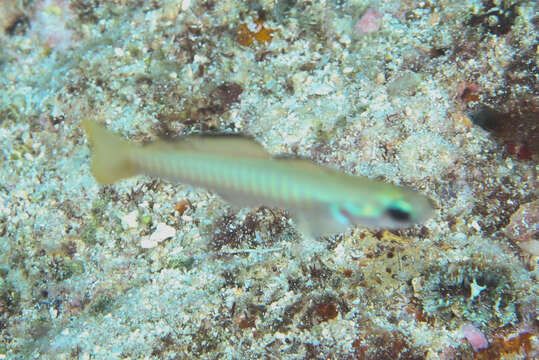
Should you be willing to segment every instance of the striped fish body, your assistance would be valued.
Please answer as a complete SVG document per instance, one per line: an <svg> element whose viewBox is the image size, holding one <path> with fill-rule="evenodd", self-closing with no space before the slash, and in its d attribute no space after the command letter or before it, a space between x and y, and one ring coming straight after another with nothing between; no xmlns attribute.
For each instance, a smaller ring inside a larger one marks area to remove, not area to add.
<svg viewBox="0 0 539 360"><path fill-rule="evenodd" d="M208 189L218 194L231 203L241 207L262 205L286 209L301 222L305 230L316 236L327 235L343 231L351 225L362 225L371 227L394 228L409 226L424 220L431 211L430 201L424 196L414 191L361 177L352 176L319 166L306 160L285 158L272 158L261 145L250 139L235 136L215 137L190 136L174 143L158 141L142 147L130 143L93 122L85 121L83 125L93 146L92 170L95 178L102 183L110 183L138 174L144 174Z"/></svg>

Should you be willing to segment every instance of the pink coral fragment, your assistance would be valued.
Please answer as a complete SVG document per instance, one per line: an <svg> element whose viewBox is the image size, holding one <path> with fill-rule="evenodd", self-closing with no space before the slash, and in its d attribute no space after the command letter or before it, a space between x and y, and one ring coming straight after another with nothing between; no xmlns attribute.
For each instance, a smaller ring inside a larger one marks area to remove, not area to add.
<svg viewBox="0 0 539 360"><path fill-rule="evenodd" d="M74 16L72 11L69 6L69 1L65 0L41 0L36 3L36 13L34 18L31 23L32 32L49 47L56 50L65 51L73 45L74 31L68 28L68 24Z"/></svg>
<svg viewBox="0 0 539 360"><path fill-rule="evenodd" d="M511 215L509 224L504 229L504 233L518 245L523 250L532 255L539 256L539 240L536 238L539 233L539 200L535 200L535 201L521 205L517 211Z"/></svg>
<svg viewBox="0 0 539 360"><path fill-rule="evenodd" d="M465 324L461 329L462 334L468 341L472 347L475 352L476 352L482 349L486 349L488 346L488 342L485 336L479 329L474 326L470 324Z"/></svg>
<svg viewBox="0 0 539 360"><path fill-rule="evenodd" d="M365 12L355 25L356 31L361 34L367 34L379 30L381 23L381 19L383 15L375 9L369 8Z"/></svg>
<svg viewBox="0 0 539 360"><path fill-rule="evenodd" d="M520 205L519 209L511 215L509 225L504 230L505 234L514 241L521 242L526 242L533 238L539 231L539 200L537 200L532 202Z"/></svg>

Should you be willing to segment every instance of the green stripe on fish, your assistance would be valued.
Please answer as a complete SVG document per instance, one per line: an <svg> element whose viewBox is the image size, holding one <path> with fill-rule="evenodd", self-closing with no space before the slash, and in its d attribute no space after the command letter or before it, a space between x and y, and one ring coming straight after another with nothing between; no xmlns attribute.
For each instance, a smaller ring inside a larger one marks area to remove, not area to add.
<svg viewBox="0 0 539 360"><path fill-rule="evenodd" d="M93 121L83 120L82 124L92 146L92 173L100 184L110 184L138 174L143 174L205 188L218 194L231 203L239 207L266 206L286 209L296 218L304 222L304 226L314 236L328 235L344 231L351 225L390 229L407 227L424 221L432 212L432 203L427 197L413 190L361 177L353 176L323 167L306 160L277 157L273 157L258 143L251 139L237 136L188 136L176 142L167 142L159 140L144 146L129 142Z"/></svg>

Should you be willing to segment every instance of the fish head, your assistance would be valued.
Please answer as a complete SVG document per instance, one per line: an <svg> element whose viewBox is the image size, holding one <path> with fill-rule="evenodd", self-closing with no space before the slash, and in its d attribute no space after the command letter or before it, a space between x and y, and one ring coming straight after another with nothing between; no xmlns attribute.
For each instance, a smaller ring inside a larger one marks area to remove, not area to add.
<svg viewBox="0 0 539 360"><path fill-rule="evenodd" d="M363 193L356 198L352 197L345 201L337 204L333 204L331 210L332 217L341 224L346 225L354 225L385 229L397 229L409 227L422 222L431 216L433 209L433 203L429 198L415 191L404 188L391 186L391 188L385 187L381 192L374 191L368 194Z"/></svg>
<svg viewBox="0 0 539 360"><path fill-rule="evenodd" d="M409 194L404 193L402 197L394 200L383 205L383 212L379 220L384 224L387 224L387 229L396 229L408 227L422 223L432 215L433 209L433 202L427 197L419 193L413 192Z"/></svg>

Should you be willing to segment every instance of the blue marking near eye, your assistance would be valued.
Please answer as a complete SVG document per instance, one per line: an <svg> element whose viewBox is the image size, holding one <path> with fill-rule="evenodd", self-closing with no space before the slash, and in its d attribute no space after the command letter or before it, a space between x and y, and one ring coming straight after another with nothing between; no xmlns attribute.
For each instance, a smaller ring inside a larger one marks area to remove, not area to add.
<svg viewBox="0 0 539 360"><path fill-rule="evenodd" d="M332 205L331 208L331 213L334 218L340 223L344 225L350 225L351 223L351 214L345 209L337 205Z"/></svg>

